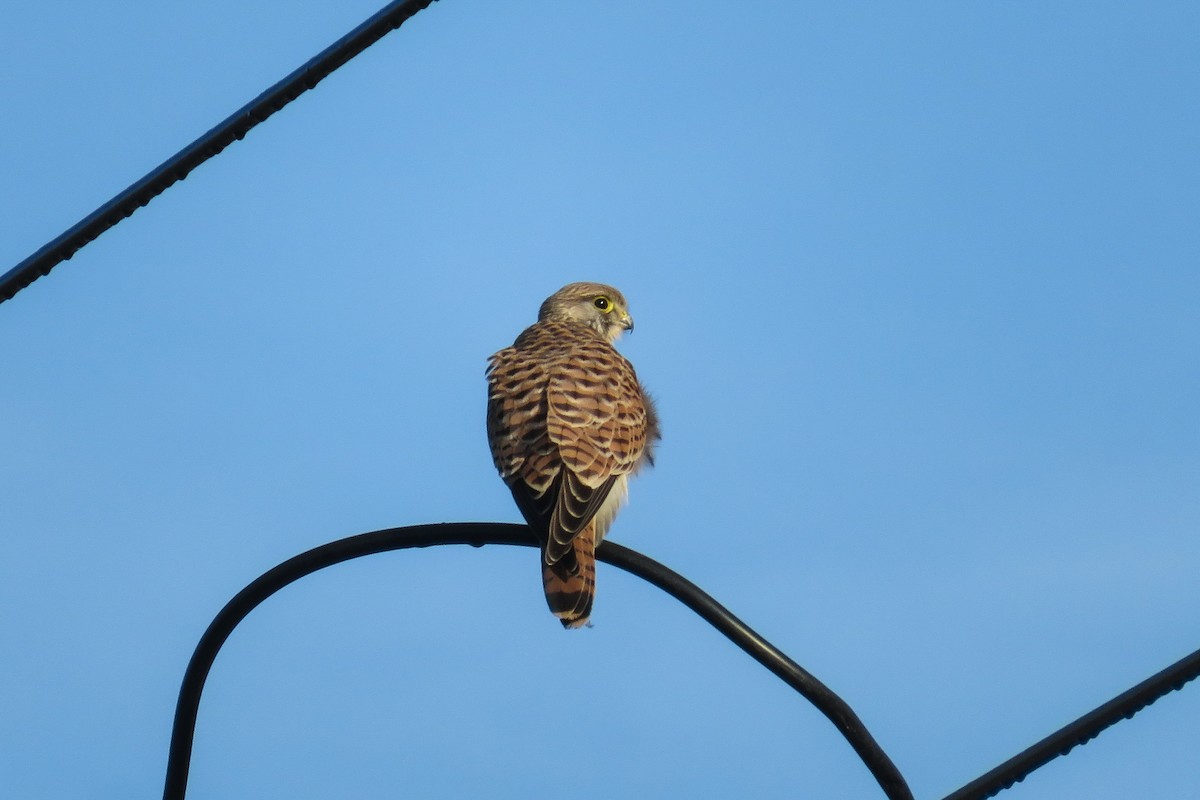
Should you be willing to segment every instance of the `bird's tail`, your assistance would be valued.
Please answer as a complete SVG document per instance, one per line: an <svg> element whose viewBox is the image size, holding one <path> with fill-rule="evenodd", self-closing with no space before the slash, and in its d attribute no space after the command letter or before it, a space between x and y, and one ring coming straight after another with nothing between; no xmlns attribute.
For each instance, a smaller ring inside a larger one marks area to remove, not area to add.
<svg viewBox="0 0 1200 800"><path fill-rule="evenodd" d="M594 526L590 524L573 539L571 553L554 564L547 564L543 557L543 582L546 599L551 612L559 618L564 628L577 628L587 624L592 608L595 590L595 547Z"/></svg>

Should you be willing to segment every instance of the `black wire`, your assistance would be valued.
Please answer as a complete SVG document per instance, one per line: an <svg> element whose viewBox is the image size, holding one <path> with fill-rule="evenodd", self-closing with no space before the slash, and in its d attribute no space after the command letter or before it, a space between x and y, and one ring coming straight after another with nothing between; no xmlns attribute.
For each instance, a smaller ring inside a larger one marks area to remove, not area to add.
<svg viewBox="0 0 1200 800"><path fill-rule="evenodd" d="M488 544L538 546L527 526L493 523L452 523L414 526L372 532L335 541L293 557L260 576L226 604L203 634L185 671L174 720L164 788L164 800L182 800L185 796L199 702L204 685L218 651L239 622L264 600L293 581L326 567L365 555L406 548L454 544L481 546ZM652 559L614 543L604 542L597 551L598 559L628 571L676 597L758 661L803 695L834 723L874 775L889 800L912 800L912 795L898 770L844 701L691 582Z"/></svg>
<svg viewBox="0 0 1200 800"><path fill-rule="evenodd" d="M1110 726L1124 719L1128 719L1169 692L1181 689L1187 683L1200 675L1200 650L1198 650L1067 725L985 774L947 796L944 800L981 800L992 796L1022 780L1032 772L1059 756L1066 756L1075 746L1085 744Z"/></svg>
<svg viewBox="0 0 1200 800"><path fill-rule="evenodd" d="M395 0L360 25L113 198L0 277L0 303L10 299L38 278L49 273L56 265L70 258L81 248L134 212L234 141L242 138L254 127L285 106L388 33L431 4L432 0Z"/></svg>

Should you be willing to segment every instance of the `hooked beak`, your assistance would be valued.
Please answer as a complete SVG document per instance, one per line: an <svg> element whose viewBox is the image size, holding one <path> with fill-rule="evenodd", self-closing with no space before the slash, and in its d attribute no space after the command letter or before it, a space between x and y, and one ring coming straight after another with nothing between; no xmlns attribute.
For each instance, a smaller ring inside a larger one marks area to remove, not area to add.
<svg viewBox="0 0 1200 800"><path fill-rule="evenodd" d="M622 325L624 330L630 332L634 331L634 320L627 312L622 314Z"/></svg>

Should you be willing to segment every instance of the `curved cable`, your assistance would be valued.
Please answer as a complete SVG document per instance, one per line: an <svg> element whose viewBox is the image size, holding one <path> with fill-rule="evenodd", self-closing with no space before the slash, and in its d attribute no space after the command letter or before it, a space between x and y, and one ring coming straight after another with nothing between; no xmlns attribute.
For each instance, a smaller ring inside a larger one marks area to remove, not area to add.
<svg viewBox="0 0 1200 800"><path fill-rule="evenodd" d="M394 0L360 25L238 110L230 116L0 277L0 303L10 299L38 278L47 274L61 262L69 259L80 249L160 194L205 161L219 153L233 141L241 139L254 127L285 106L388 33L431 4L432 0Z"/></svg>
<svg viewBox="0 0 1200 800"><path fill-rule="evenodd" d="M331 542L291 558L263 574L232 598L214 619L201 638L185 671L174 720L164 788L164 800L183 800L186 790L200 696L216 655L236 626L261 602L289 584L320 569L358 557L393 550L460 543L477 547L487 544L538 546L527 526L495 523L446 523L381 530ZM815 678L685 578L644 555L611 542L605 542L597 549L597 558L644 579L678 599L811 702L830 719L866 764L889 800L912 800L912 795L902 776L847 704Z"/></svg>

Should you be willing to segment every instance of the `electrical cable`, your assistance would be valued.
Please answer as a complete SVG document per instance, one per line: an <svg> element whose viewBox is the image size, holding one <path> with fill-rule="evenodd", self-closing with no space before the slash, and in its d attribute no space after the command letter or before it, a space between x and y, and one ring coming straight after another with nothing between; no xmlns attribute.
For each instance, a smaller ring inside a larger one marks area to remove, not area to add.
<svg viewBox="0 0 1200 800"><path fill-rule="evenodd" d="M260 603L290 583L319 570L358 557L405 548L460 544L478 547L488 544L538 546L532 532L524 525L492 523L444 523L382 530L338 540L302 553L269 570L238 593L219 612L201 638L185 671L174 719L164 787L164 800L183 800L186 792L195 728L201 694L216 655L236 626ZM846 702L692 583L661 564L637 552L608 541L597 549L597 558L644 579L678 599L816 706L840 731L873 774L889 800L912 800L912 794L898 770Z"/></svg>
<svg viewBox="0 0 1200 800"><path fill-rule="evenodd" d="M1082 716L1000 765L947 796L943 800L983 800L1025 779L1030 773L1058 757L1067 755L1075 746L1083 745L1112 725L1124 719L1130 719L1140 711L1168 693L1181 689L1187 683L1200 675L1200 651L1199 649L1090 712Z"/></svg>
<svg viewBox="0 0 1200 800"><path fill-rule="evenodd" d="M278 111L371 45L431 4L432 0L395 0L347 34L214 127L0 277L0 304L8 300L103 233L131 215L175 183L184 179L194 169Z"/></svg>

